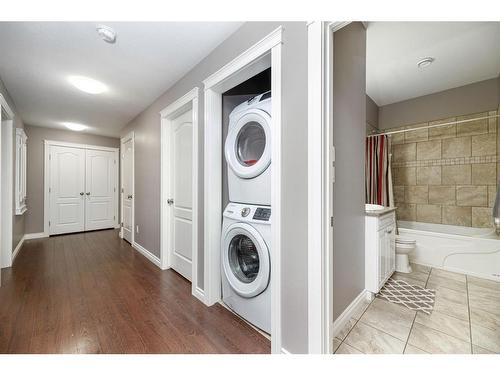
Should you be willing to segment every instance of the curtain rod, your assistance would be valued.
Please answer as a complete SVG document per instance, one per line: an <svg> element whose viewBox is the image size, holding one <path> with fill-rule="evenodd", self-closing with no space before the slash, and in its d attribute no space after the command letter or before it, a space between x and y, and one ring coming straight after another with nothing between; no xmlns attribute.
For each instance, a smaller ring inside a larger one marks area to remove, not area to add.
<svg viewBox="0 0 500 375"><path fill-rule="evenodd" d="M420 127L405 129L390 131L382 132L368 135L367 138L369 137L373 137L383 135L389 135L407 132L410 131L414 131L422 129L426 129L440 127L454 124L458 124L471 122L480 120L500 117L500 115L490 115L492 116L487 116L476 118L450 122L441 124L429 125Z"/></svg>

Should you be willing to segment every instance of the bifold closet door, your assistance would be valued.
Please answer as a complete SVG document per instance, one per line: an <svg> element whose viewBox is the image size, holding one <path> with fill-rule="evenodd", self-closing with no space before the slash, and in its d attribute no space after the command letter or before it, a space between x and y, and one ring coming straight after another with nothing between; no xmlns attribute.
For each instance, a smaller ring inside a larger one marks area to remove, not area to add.
<svg viewBox="0 0 500 375"><path fill-rule="evenodd" d="M110 228L115 226L116 187L117 181L115 181L117 168L116 153L112 151L106 151L87 149L85 152L86 165L85 180L86 187L85 192L85 218L85 230L92 230Z"/></svg>
<svg viewBox="0 0 500 375"><path fill-rule="evenodd" d="M85 150L79 148L56 146L51 146L49 159L50 165L50 184L49 188L50 200L50 213L49 230L50 234L59 234L83 231L85 227Z"/></svg>

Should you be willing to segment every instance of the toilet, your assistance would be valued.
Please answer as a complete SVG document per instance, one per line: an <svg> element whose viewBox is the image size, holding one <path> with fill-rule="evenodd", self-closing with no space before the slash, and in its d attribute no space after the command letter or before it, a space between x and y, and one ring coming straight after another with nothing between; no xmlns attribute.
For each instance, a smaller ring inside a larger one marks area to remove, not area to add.
<svg viewBox="0 0 500 375"><path fill-rule="evenodd" d="M409 261L408 255L416 248L416 240L402 237L397 235L396 240L396 271L403 273L411 273L412 271Z"/></svg>

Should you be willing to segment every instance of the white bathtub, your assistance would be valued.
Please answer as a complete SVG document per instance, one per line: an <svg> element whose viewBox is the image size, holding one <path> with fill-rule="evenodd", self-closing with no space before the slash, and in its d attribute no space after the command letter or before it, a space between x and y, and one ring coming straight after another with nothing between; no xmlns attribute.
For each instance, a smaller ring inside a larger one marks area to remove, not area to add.
<svg viewBox="0 0 500 375"><path fill-rule="evenodd" d="M407 238L415 239L417 243L416 249L410 256L411 262L435 267L493 280L500 281L500 238L495 233L493 229L487 229L456 226L403 221L398 221L399 236Z"/></svg>

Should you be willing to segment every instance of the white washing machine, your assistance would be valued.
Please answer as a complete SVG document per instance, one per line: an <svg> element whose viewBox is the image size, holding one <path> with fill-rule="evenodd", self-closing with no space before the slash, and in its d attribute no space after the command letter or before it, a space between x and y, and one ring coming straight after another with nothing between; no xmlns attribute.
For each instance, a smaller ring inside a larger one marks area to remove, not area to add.
<svg viewBox="0 0 500 375"><path fill-rule="evenodd" d="M228 133L225 143L225 157L228 167L228 179L229 201L259 205L271 205L271 178L270 174L271 154L271 91L253 97L237 106L230 114Z"/></svg>
<svg viewBox="0 0 500 375"><path fill-rule="evenodd" d="M232 310L244 319L265 332L270 333L271 327L271 290L270 286L271 268L271 257L268 245L271 239L271 208L245 204L229 203L224 212L221 245L222 283L222 300Z"/></svg>

